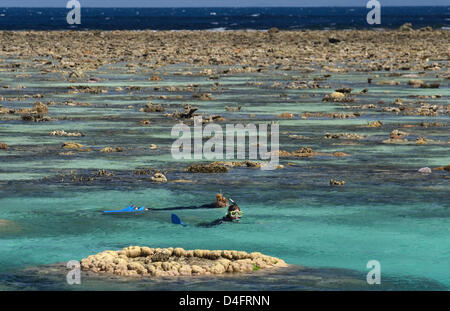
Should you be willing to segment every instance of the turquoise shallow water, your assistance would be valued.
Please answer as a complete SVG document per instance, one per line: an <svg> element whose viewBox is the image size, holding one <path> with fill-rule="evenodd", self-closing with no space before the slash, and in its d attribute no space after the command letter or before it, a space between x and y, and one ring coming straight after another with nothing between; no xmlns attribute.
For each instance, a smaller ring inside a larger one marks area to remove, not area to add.
<svg viewBox="0 0 450 311"><path fill-rule="evenodd" d="M12 222L0 228L0 281L27 267L76 260L107 249L118 249L130 245L147 245L153 247L173 247L257 251L284 259L287 263L318 268L333 267L353 270L357 277L365 281L368 260L376 259L381 263L382 275L389 278L393 289L424 289L424 280L438 284L443 288L450 288L450 211L448 171L435 171L430 175L417 174L417 168L450 165L448 115L436 117L401 116L368 109L360 118L331 120L324 118L302 119L297 115L307 112L351 112L340 104L321 102L322 96L332 90L278 90L269 87L275 80L281 80L280 73L239 75L221 78L219 90L209 91L214 83L201 76L185 77L172 74L181 67L166 68L164 79L160 84L143 80L144 72L133 75L99 75L108 81L94 85L107 87L108 94L67 94L67 84L59 82L57 74L42 82L35 76L17 82L9 72L0 72L1 84L28 86L23 90L2 90L4 108L31 107L35 100L8 101L9 97L38 92L45 94L45 100L61 101L68 99L91 103L91 107L49 106L50 116L58 120L41 123L27 123L11 116L0 118L0 141L9 144L9 150L0 150L0 219ZM321 156L309 159L282 159L283 169L269 172L247 168L236 168L225 174L190 174L182 171L189 164L171 159L169 148L174 139L170 137L171 122L160 114L146 114L137 110L149 101L164 104L169 113L187 103L199 106L202 113L223 115L229 122L279 122L281 149L293 150L305 145L321 152L343 151L351 155L344 158ZM189 226L183 228L170 224L170 211L153 211L145 215L102 215L101 210L124 208L130 201L153 208L200 205L212 202L216 192L221 190L238 202L245 213L241 223L202 229L194 225L223 217L224 210L185 210L177 212ZM441 94L441 98L427 101L439 104L448 103L450 92L445 82L439 90L413 90L404 85L395 87L370 86L370 93L351 106L383 101L389 102L413 94ZM215 101L197 101L186 91L154 91L153 85L184 85L199 82L202 91L214 93ZM418 137L425 136L441 143L425 145L395 145L382 143L394 128L408 131L412 142ZM332 89L344 85L358 90L367 87L365 74L334 75L327 83ZM165 170L170 183L160 185L151 182L148 176L138 177L131 172L141 166ZM114 172L114 177L100 177L91 182L72 182L70 178L61 179L60 174L93 175L99 168ZM328 133L352 132L367 135L365 139L344 145L342 140L323 138ZM76 141L92 150L70 156L60 156L63 141ZM87 136L75 138L49 136L48 132L61 129L82 132ZM134 93L115 91L116 86L130 85L150 86ZM124 146L125 152L109 154L98 152L105 146ZM346 180L346 186L337 188L329 186L330 178ZM444 122L448 127L419 127L420 122ZM383 128L367 128L366 123L382 119ZM151 99L160 95L184 95L183 99ZM293 112L297 117L289 120L276 117L283 112ZM40 285L29 279L22 288L41 289ZM226 106L244 106L240 112L225 112ZM151 119L151 126L139 126L139 120ZM246 83L262 81L266 87L259 88ZM190 179L192 183L173 183L177 179ZM414 128L401 128L401 124L415 124ZM153 143L159 145L157 151L147 148ZM303 135L299 140L288 135ZM212 284L210 289L221 289Z"/></svg>

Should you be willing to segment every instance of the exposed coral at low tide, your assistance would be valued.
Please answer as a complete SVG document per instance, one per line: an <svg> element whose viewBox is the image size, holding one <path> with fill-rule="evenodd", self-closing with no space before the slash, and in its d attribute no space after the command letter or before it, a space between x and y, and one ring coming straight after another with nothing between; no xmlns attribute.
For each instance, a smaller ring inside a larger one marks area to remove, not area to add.
<svg viewBox="0 0 450 311"><path fill-rule="evenodd" d="M198 164L194 164L186 168L186 172L195 173L227 173L228 169L224 164L216 162L212 162L214 163L205 163L207 164L202 163Z"/></svg>
<svg viewBox="0 0 450 311"><path fill-rule="evenodd" d="M101 273L106 273L124 276L145 276L149 277L170 276L176 276L207 275L231 273L248 273L256 270L265 269L281 268L289 266L283 260L265 255L258 252L248 253L243 251L227 250L185 250L181 248L154 248L134 246L130 246L118 251L105 251L95 255L90 256L81 260L81 266L83 270Z"/></svg>
<svg viewBox="0 0 450 311"><path fill-rule="evenodd" d="M302 147L297 150L293 151L289 151L281 150L279 152L279 156L282 157L289 157L304 158L308 158L318 156L324 156L341 157L345 157L349 156L349 154L342 152L325 153L321 152L317 152L312 149L313 148L306 147Z"/></svg>
<svg viewBox="0 0 450 311"><path fill-rule="evenodd" d="M80 137L84 136L84 134L79 132L67 132L63 130L56 130L56 131L49 132L51 136L56 136L73 137Z"/></svg>

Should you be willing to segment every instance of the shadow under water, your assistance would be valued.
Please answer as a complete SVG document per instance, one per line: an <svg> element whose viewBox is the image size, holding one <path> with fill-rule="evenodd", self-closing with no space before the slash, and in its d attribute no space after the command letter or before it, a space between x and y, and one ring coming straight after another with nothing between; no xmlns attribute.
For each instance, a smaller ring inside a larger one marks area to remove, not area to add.
<svg viewBox="0 0 450 311"><path fill-rule="evenodd" d="M30 267L8 275L0 275L1 290L114 290L139 290L164 291L168 290L183 291L206 291L212 289L226 291L239 289L245 291L293 291L304 290L335 291L348 290L352 291L365 290L395 290L400 287L404 290L449 290L445 286L437 282L426 279L411 279L388 277L384 277L380 285L371 285L367 284L365 275L357 271L332 268L311 268L294 265L269 271L258 270L248 274L230 274L214 276L166 277L151 278L147 277L138 278L92 273L94 272L81 271L81 285L67 285L66 276L69 270L62 264L47 265Z"/></svg>

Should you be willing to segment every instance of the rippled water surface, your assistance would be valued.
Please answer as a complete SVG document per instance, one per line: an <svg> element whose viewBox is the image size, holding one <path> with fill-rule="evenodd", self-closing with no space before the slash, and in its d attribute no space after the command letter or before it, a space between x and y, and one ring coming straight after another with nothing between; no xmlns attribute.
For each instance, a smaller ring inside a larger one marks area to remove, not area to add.
<svg viewBox="0 0 450 311"><path fill-rule="evenodd" d="M48 74L46 81L30 68L30 76L21 76L6 70L0 71L0 84L11 86L0 91L3 108L31 107L37 99L24 97L19 101L8 100L13 97L39 93L44 95L43 102L52 101L58 103L48 108L54 121L38 123L22 121L15 115L0 115L0 141L9 145L9 150L0 150L0 218L10 222L0 226L0 280L8 289L46 289L45 277L25 277L21 272L25 267L77 260L106 249L118 249L130 245L147 245L153 247L182 247L186 249L235 249L260 252L282 258L288 263L317 268L339 268L353 271L333 270L336 275L350 273L352 278L365 281L368 261L374 259L380 261L383 275L389 282L387 289L444 289L450 287L450 223L449 176L447 171L435 171L427 176L416 172L423 166L436 167L450 164L448 115L435 117L406 116L366 109L361 117L349 119L301 118L303 112L341 112L361 111L344 107L384 101L391 104L398 97L411 101L410 95L442 95L436 99L427 99L429 103L448 104L450 93L447 81L438 89L412 89L404 84L408 79L398 77L392 78L402 82L402 86L367 85L367 75L362 73L335 74L324 83L332 89L281 90L269 87L276 81L291 82L291 75L309 80L320 75L272 70L263 74L235 74L212 80L195 74L199 70L176 65L159 70L163 81L149 81L150 72L127 73L126 67L107 67L93 75L102 79L99 83L71 83L61 81L56 74ZM294 150L304 146L325 153L340 151L351 155L341 158L326 156L297 159L282 158L283 169L270 171L248 168L233 168L226 174L190 174L182 170L190 163L174 160L170 154L172 120L159 113L146 113L137 111L150 101L163 104L170 113L188 103L199 107L200 113L221 115L230 123L279 121L281 149ZM102 215L104 209L121 209L130 202L155 208L201 205L212 202L217 191L222 191L239 203L244 213L242 222L201 229L196 224L222 217L224 210L184 210L177 213L189 226L181 227L170 224L170 211L152 211L143 215ZM282 281L261 281L258 286L244 278L229 279L245 288L256 289L307 289L300 269L287 272L293 282L290 288L277 287ZM322 96L341 86L352 87L355 94L368 86L369 94L359 97L359 102L345 104L322 102ZM423 145L382 143L393 129L407 130L411 142L423 136L441 143ZM184 86L197 83L200 91L213 93L214 101L193 100L191 91L169 92L155 87ZM169 181L166 185L150 182L150 176L136 176L133 171L144 166L165 171ZM67 93L70 85L103 86L108 92L103 94ZM61 146L66 140L81 143L91 151L61 156ZM324 138L325 133L347 133L365 134L365 139L350 141ZM140 288L125 282L98 282L89 289L113 288L117 289ZM98 177L91 181L73 181L71 176L94 176L101 168L115 175ZM53 130L78 131L85 133L84 137L60 137L48 135ZM220 281L201 285L192 281L192 289L223 289ZM87 107L75 107L58 104L70 99L92 105ZM98 151L106 146L126 148L121 153L103 153ZM344 187L329 187L330 178L347 181ZM421 127L420 122L442 122L445 127ZM368 128L366 123L377 120L383 121L383 128ZM224 106L234 107L242 104L241 112L226 112ZM279 119L281 112L294 113L295 119ZM167 283L161 282L148 287L164 289ZM51 283L50 288L65 288L62 282ZM195 75L185 76L176 73L191 70ZM126 86L141 86L140 90L126 90ZM152 122L144 127L138 122L147 119ZM310 288L325 289L329 287L316 284ZM211 91L214 82L219 82L219 89ZM263 87L254 86L251 82L263 82ZM158 144L158 149L150 150L150 144ZM326 277L328 269L316 273ZM172 182L182 178L191 182Z"/></svg>

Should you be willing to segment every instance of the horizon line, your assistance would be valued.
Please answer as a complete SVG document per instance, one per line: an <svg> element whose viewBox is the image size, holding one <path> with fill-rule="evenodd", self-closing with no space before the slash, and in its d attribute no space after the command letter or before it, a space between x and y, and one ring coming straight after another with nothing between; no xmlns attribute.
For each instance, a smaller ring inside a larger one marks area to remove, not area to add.
<svg viewBox="0 0 450 311"><path fill-rule="evenodd" d="M156 6L146 6L142 7L138 6L88 6L84 5L80 8L136 8L143 9L147 8L164 9L181 9L202 8L206 9L219 8L366 8L366 6L357 6L335 5L326 6L320 5L316 6L312 5L304 6L214 6L210 7L206 6L190 6L186 7L182 6L162 7ZM381 7L385 8L390 7L450 7L450 5L446 5L442 4L443 5L385 5ZM67 8L64 6L17 6L0 6L0 8L43 8L41 9L50 8Z"/></svg>

